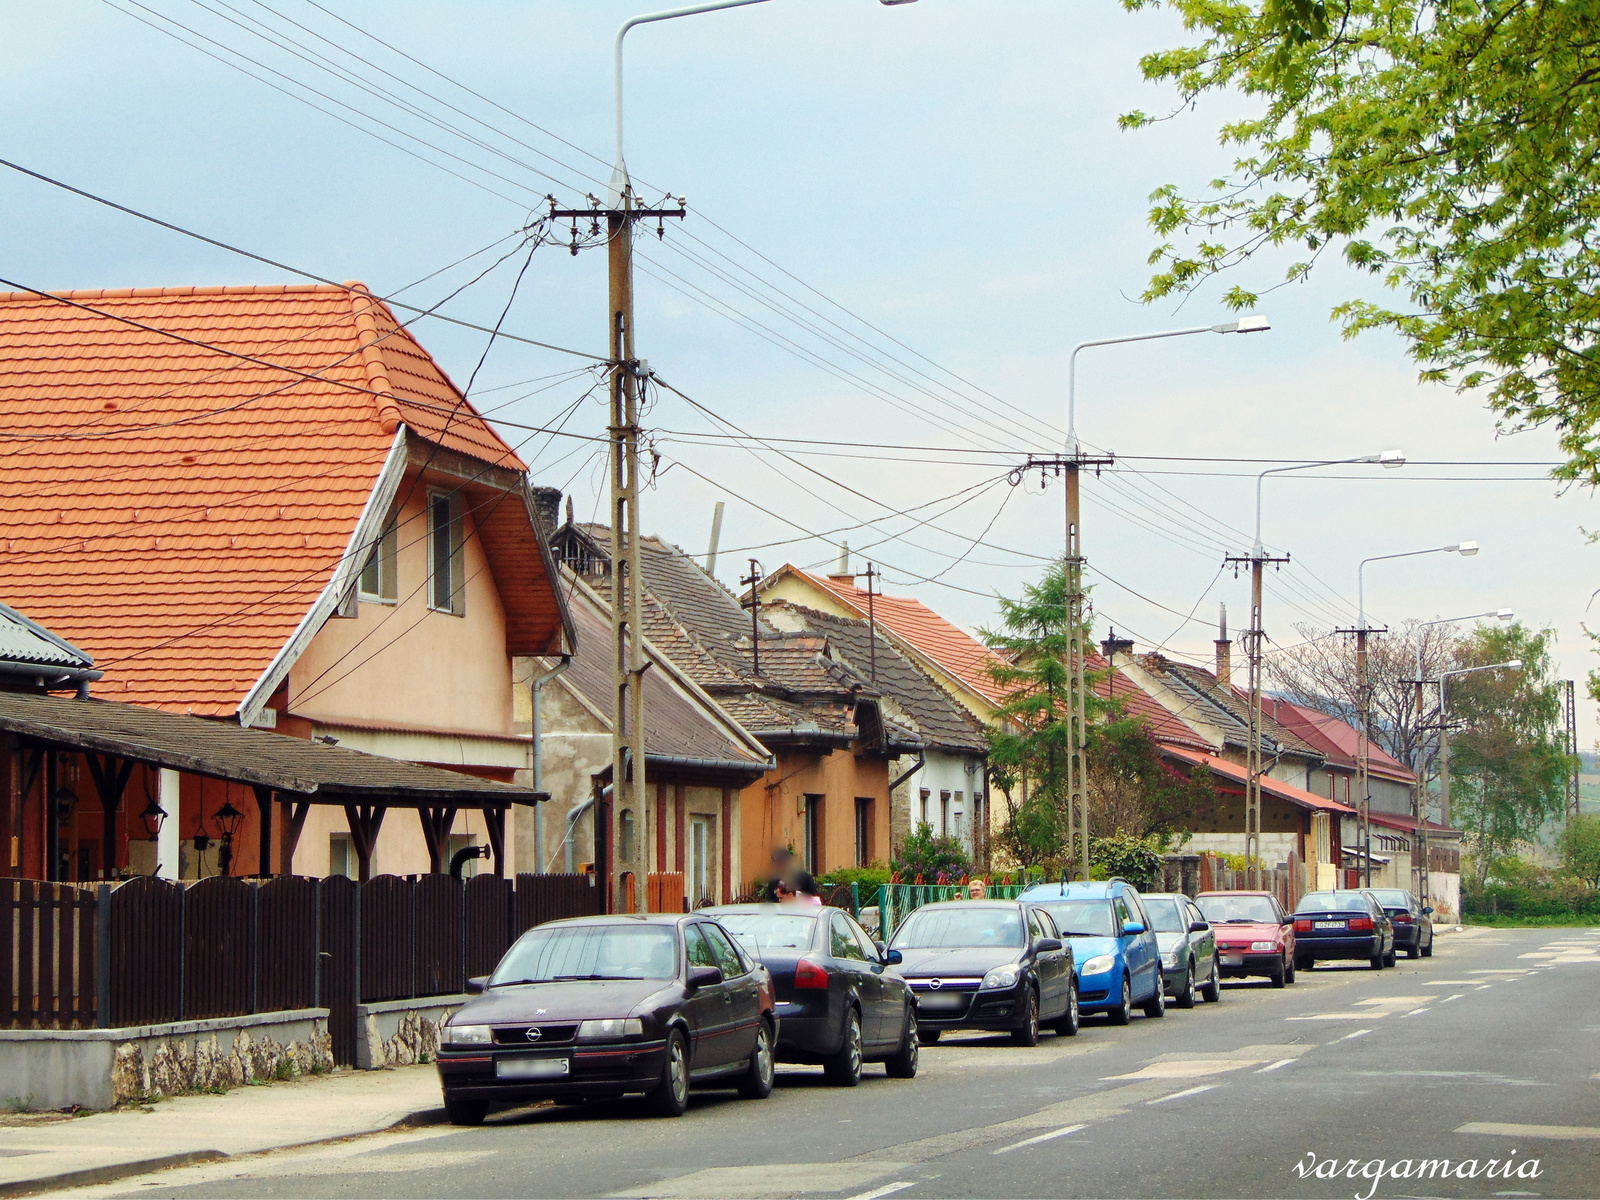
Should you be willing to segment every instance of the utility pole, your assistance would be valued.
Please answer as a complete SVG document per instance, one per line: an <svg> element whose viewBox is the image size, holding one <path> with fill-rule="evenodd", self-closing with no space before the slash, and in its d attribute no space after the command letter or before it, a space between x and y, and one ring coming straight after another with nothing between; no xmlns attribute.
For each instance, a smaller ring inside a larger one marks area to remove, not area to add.
<svg viewBox="0 0 1600 1200"><path fill-rule="evenodd" d="M881 573L876 572L873 564L869 562L866 569L868 604L870 681L876 686L875 618L875 602L874 581Z"/></svg>
<svg viewBox="0 0 1600 1200"><path fill-rule="evenodd" d="M1038 469L1045 481L1049 472L1066 480L1064 562L1067 574L1068 670L1068 721L1070 736L1065 789L1069 830L1068 843L1079 879L1090 880L1090 829L1087 797L1085 787L1086 763L1085 755L1087 722L1085 671L1086 651L1084 621L1084 559L1081 535L1080 478L1082 468L1093 467L1098 476L1100 469L1114 464L1114 454L1096 456L1085 453L1073 438L1070 453L1060 456L1039 457L1030 455L1022 471Z"/></svg>
<svg viewBox="0 0 1600 1200"><path fill-rule="evenodd" d="M1289 556L1276 557L1267 555L1262 548L1259 539L1250 556L1227 556L1224 565L1240 566L1248 563L1251 569L1251 620L1245 638L1249 695L1248 714L1245 844L1247 887L1255 890L1260 883L1261 791L1262 762L1261 743L1262 711L1263 569L1267 564L1276 566L1290 562Z"/></svg>
<svg viewBox="0 0 1600 1200"><path fill-rule="evenodd" d="M1357 843L1363 854L1362 887L1371 887L1370 760L1371 691L1369 674L1368 635L1388 632L1387 627L1377 628L1369 627L1363 618L1356 628L1335 630L1339 634L1352 634L1356 637L1357 709Z"/></svg>
<svg viewBox="0 0 1600 1200"><path fill-rule="evenodd" d="M1574 760L1568 779L1566 803L1566 818L1569 823L1580 814L1580 796L1579 777L1581 766L1578 756L1578 748L1576 734L1575 681L1569 680L1564 682L1565 692L1566 751Z"/></svg>
<svg viewBox="0 0 1600 1200"><path fill-rule="evenodd" d="M759 649L759 604L757 586L764 578L757 560L749 558L750 575L739 580L740 584L750 586L751 636L754 674L760 676Z"/></svg>

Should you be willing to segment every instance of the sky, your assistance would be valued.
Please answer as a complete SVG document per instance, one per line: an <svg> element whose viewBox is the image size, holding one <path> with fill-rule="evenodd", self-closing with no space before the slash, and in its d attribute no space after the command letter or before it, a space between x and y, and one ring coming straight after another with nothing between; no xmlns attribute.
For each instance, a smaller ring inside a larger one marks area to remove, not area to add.
<svg viewBox="0 0 1600 1200"><path fill-rule="evenodd" d="M969 630L995 624L995 595L1016 596L1063 544L1062 486L1014 469L1063 445L1069 356L1076 342L1230 321L1219 296L1233 281L1260 291L1270 333L1192 336L1083 350L1077 368L1078 435L1117 464L1084 484L1084 533L1098 637L1112 626L1139 646L1210 662L1219 603L1235 632L1248 622L1248 581L1221 562L1250 548L1260 469L1403 449L1406 468L1326 467L1269 477L1263 489L1263 540L1292 561L1267 579L1264 626L1278 646L1354 620L1361 559L1475 539L1476 557L1437 553L1368 566L1365 604L1372 625L1512 608L1527 624L1555 629L1558 676L1582 680L1597 661L1589 644L1592 495L1553 484L1554 433L1501 431L1479 397L1421 383L1399 340L1382 333L1346 340L1328 313L1343 299L1385 297L1376 282L1326 258L1308 282L1279 287L1288 258L1262 258L1180 302L1140 303L1155 239L1146 222L1149 193L1168 182L1196 192L1231 162L1215 131L1249 104L1217 96L1140 132L1118 131L1120 113L1173 111L1174 94L1141 78L1140 56L1185 42L1172 14L1117 5L929 0L889 8L870 0L775 0L634 29L626 47L627 164L644 197L685 196L690 215L642 230L637 249L636 348L659 378L644 416L655 471L641 503L644 528L703 555L716 502L726 502L717 575L732 587L750 566L832 566L841 539L884 572L885 591L916 596ZM312 275L351 281L474 322L577 353L548 350L423 318L412 328L437 359L530 463L535 481L571 494L580 520L603 516L605 406L586 357L605 354L605 251L523 246L551 195L577 207L611 175L613 36L638 3L302 0L0 0L0 157ZM0 169L0 277L42 289L288 282L301 278ZM1580 744L1596 743L1596 705L1579 703Z"/></svg>

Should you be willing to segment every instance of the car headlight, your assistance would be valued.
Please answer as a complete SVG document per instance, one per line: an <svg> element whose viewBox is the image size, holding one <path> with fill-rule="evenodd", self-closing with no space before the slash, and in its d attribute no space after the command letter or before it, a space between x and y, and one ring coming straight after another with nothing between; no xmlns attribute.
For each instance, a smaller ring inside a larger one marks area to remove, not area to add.
<svg viewBox="0 0 1600 1200"><path fill-rule="evenodd" d="M1271 941L1255 941L1250 944L1251 951L1271 951L1277 948L1275 943Z"/></svg>
<svg viewBox="0 0 1600 1200"><path fill-rule="evenodd" d="M643 1027L641 1018L611 1019L585 1020L579 1026L576 1037L580 1041L609 1041L643 1036Z"/></svg>
<svg viewBox="0 0 1600 1200"><path fill-rule="evenodd" d="M492 1028L486 1025L452 1025L446 1025L446 1041L451 1044L487 1044L492 1042Z"/></svg>
<svg viewBox="0 0 1600 1200"><path fill-rule="evenodd" d="M1095 975L1109 972L1114 966L1114 955L1100 955L1091 958L1084 963L1080 971L1080 975Z"/></svg>
<svg viewBox="0 0 1600 1200"><path fill-rule="evenodd" d="M1162 965L1166 968L1176 968L1178 955L1176 951L1164 953L1161 956Z"/></svg>
<svg viewBox="0 0 1600 1200"><path fill-rule="evenodd" d="M980 990L1005 989L1015 986L1020 976L1021 968L1018 964L1010 964L994 968L987 972L982 981Z"/></svg>

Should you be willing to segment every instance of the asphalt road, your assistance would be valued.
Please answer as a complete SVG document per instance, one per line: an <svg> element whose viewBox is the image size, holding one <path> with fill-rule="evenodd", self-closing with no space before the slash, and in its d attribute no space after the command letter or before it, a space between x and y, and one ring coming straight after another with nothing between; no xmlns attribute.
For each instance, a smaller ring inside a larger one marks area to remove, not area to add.
<svg viewBox="0 0 1600 1200"><path fill-rule="evenodd" d="M631 1100L567 1110L540 1106L492 1116L480 1129L433 1127L145 1176L79 1194L114 1196L813 1196L854 1198L964 1196L1600 1196L1600 930L1490 930L1440 938L1437 955L1382 971L1322 966L1283 991L1252 981L1226 986L1222 1002L1114 1028L1093 1018L1075 1040L1046 1035L1036 1049L1015 1048L1002 1038L948 1039L924 1050L917 1080L891 1081L876 1066L854 1090L828 1088L817 1070L788 1067L769 1101L743 1101L731 1092L698 1094L681 1120L651 1119ZM1415 1176L1422 1160L1449 1160L1450 1178Z"/></svg>

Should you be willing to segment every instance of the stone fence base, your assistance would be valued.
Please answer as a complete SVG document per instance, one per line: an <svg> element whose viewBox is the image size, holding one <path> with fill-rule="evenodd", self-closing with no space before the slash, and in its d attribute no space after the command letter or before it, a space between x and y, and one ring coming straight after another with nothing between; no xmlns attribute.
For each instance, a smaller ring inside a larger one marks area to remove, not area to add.
<svg viewBox="0 0 1600 1200"><path fill-rule="evenodd" d="M356 1065L359 1069L378 1069L430 1061L437 1055L440 1029L450 1015L471 997L464 994L365 1003L357 1006L357 1032Z"/></svg>
<svg viewBox="0 0 1600 1200"><path fill-rule="evenodd" d="M65 1108L105 1109L131 1101L241 1085L249 1082L331 1070L333 1061L325 1007L136 1027L82 1030L34 1030L0 1029L0 1102L46 1111Z"/></svg>

